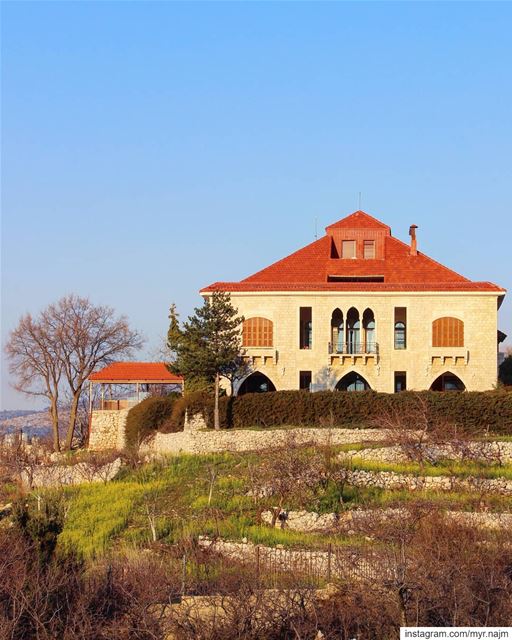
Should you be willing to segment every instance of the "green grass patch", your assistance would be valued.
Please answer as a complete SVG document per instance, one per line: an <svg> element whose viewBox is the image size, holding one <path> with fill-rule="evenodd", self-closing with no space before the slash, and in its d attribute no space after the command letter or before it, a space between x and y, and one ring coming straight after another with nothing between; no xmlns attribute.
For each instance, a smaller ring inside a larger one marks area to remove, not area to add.
<svg viewBox="0 0 512 640"><path fill-rule="evenodd" d="M59 537L59 548L67 550L72 550L85 557L92 557L104 553L111 538L125 528L132 510L144 494L157 488L157 483L144 485L133 482L113 482L109 484L97 484L85 485L67 490L70 500L64 528Z"/></svg>
<svg viewBox="0 0 512 640"><path fill-rule="evenodd" d="M265 456L276 455L269 451L238 454L228 453L197 456L187 455L172 456L136 469L123 468L116 480L106 485L98 484L71 487L66 490L68 508L64 528L59 538L59 544L62 549L72 548L85 557L92 557L107 553L114 547L140 547L151 543L148 508L156 518L157 537L161 542L171 544L203 535L234 540L247 539L255 543L269 546L306 547L322 548L327 543L344 544L344 538L312 533L304 533L271 528L261 523L259 514L277 503L273 497L257 499L247 494ZM487 495L482 497L462 492L384 490L372 487L338 486L333 482L306 494L291 495L286 501L285 508L291 510L304 509L321 513L340 512L359 507L366 508L393 506L419 501L429 501L444 508L477 510L484 504L491 511L511 511L512 499L503 496ZM389 471L443 476L449 470L460 476L477 475L484 477L512 477L512 466L494 466L459 464L445 465L387 464L360 460L356 456L351 462L352 467L373 471ZM342 445L344 450L358 450L359 444ZM346 543L355 544L351 536Z"/></svg>

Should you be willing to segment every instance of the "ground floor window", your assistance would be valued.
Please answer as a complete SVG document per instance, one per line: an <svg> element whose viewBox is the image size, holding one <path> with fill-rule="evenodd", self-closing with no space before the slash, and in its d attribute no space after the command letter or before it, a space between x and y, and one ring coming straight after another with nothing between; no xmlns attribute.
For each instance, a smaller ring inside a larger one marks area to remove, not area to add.
<svg viewBox="0 0 512 640"><path fill-rule="evenodd" d="M299 388L302 389L311 391L312 374L312 371L300 371L299 374Z"/></svg>
<svg viewBox="0 0 512 640"><path fill-rule="evenodd" d="M407 390L406 379L406 372L399 371L394 373L394 389L395 393Z"/></svg>

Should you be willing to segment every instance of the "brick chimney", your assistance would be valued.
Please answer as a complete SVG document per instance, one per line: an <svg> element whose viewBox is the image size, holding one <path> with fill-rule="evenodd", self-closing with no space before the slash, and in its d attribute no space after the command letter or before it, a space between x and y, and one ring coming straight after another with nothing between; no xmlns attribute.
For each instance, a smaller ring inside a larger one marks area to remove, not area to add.
<svg viewBox="0 0 512 640"><path fill-rule="evenodd" d="M416 233L417 225L410 225L409 232L410 237L411 235L410 254L412 256L417 256L417 246Z"/></svg>

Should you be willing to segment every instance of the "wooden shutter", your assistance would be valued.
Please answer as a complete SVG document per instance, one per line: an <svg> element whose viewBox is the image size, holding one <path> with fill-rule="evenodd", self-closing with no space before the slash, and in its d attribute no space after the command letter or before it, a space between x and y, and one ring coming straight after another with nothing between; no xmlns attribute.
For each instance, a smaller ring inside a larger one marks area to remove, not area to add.
<svg viewBox="0 0 512 640"><path fill-rule="evenodd" d="M242 342L244 347L273 347L273 322L267 319L260 317L255 317L244 320L243 327L243 338Z"/></svg>
<svg viewBox="0 0 512 640"><path fill-rule="evenodd" d="M342 240L342 258L356 258L356 240Z"/></svg>
<svg viewBox="0 0 512 640"><path fill-rule="evenodd" d="M364 259L374 259L375 257L375 241L373 240L364 240L363 247L364 251L363 255Z"/></svg>
<svg viewBox="0 0 512 640"><path fill-rule="evenodd" d="M444 317L436 319L433 323L433 330L432 345L435 347L464 347L464 322L454 317Z"/></svg>

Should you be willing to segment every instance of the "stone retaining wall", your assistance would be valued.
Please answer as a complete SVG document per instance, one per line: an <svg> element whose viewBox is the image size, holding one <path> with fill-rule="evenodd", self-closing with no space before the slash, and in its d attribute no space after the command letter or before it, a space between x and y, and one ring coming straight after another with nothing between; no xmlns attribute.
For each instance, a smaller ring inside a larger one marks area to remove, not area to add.
<svg viewBox="0 0 512 640"><path fill-rule="evenodd" d="M125 433L126 421L129 409L123 410L97 410L92 412L90 433L89 440L89 449L94 450L106 450L113 449L120 450L124 449L126 444Z"/></svg>
<svg viewBox="0 0 512 640"><path fill-rule="evenodd" d="M276 520L274 527L303 532L319 532L342 531L349 534L366 533L378 523L389 521L400 522L410 518L410 512L405 508L388 508L386 509L351 509L338 514L332 513L320 514L303 510L285 512L285 518ZM512 513L445 511L444 516L448 519L466 526L478 527L496 530L501 529L512 529ZM270 525L273 519L273 513L269 511L263 511L261 517L263 522Z"/></svg>
<svg viewBox="0 0 512 640"><path fill-rule="evenodd" d="M387 431L378 429L304 428L276 430L272 429L259 431L247 430L203 430L187 431L176 433L156 433L154 437L142 446L141 450L148 453L177 454L183 453L196 454L214 453L228 451L247 451L278 447L286 445L292 439L298 444L313 442L317 444L328 444L337 445L367 441L376 442L385 440L387 436Z"/></svg>
<svg viewBox="0 0 512 640"><path fill-rule="evenodd" d="M30 489L41 487L48 487L88 483L109 482L114 479L122 465L121 457L99 466L84 462L78 463L74 465L57 465L53 464L39 465L30 470L26 470L21 473L21 478L23 485Z"/></svg>
<svg viewBox="0 0 512 640"><path fill-rule="evenodd" d="M489 479L471 476L466 478L451 476L419 476L383 471L352 470L347 473L347 483L354 486L365 487L375 487L383 489L403 489L411 491L437 490L446 491L464 491L478 493L490 493L502 495L512 495L512 481L505 478L499 478Z"/></svg>
<svg viewBox="0 0 512 640"><path fill-rule="evenodd" d="M497 464L508 464L512 462L512 442L492 441L494 442L471 442L465 443L464 447L450 444L440 445L423 444L415 449L416 459L421 459L434 464L442 459L479 461ZM415 460L409 457L400 445L385 447L349 452L342 452L339 456L341 460L349 460L355 458L367 461L386 463L407 463Z"/></svg>

